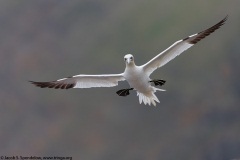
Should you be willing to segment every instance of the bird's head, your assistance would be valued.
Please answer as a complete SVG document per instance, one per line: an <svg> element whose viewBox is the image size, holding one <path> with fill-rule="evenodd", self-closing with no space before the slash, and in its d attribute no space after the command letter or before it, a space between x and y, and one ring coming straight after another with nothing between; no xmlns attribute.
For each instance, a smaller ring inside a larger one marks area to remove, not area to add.
<svg viewBox="0 0 240 160"><path fill-rule="evenodd" d="M134 59L133 55L129 54L128 54L124 56L124 59L127 65L128 64L129 65L130 64L134 64Z"/></svg>

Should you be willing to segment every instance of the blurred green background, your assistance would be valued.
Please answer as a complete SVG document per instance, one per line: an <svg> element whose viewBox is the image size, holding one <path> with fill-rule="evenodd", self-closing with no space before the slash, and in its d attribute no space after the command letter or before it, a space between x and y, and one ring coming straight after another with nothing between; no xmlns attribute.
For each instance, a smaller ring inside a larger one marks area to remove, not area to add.
<svg viewBox="0 0 240 160"><path fill-rule="evenodd" d="M0 5L0 73L1 78L0 91L0 155L43 156L71 156L76 160L162 160L225 160L240 159L240 52L240 0L229 1L225 0L125 0L120 1L94 0L37 0L1 0ZM37 88L30 84L27 80L44 81L49 81L78 74L89 74L120 73L124 71L125 65L123 58L124 54L134 54L136 64L140 65L146 62L178 40L205 29L219 21L229 14L229 19L223 27L154 73L151 78L159 78L167 81L163 88L168 92L158 92L157 95L161 102L157 107L140 105L135 92L131 92L130 96L124 98L118 96L115 92L120 89L128 87L127 82L120 82L119 86L111 88L77 89L65 90L43 89Z"/></svg>

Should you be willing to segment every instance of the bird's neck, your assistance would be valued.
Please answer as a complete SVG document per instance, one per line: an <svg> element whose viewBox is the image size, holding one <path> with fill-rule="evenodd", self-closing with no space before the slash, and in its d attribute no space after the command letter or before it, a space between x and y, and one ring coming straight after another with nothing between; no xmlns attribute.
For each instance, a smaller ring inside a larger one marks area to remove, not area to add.
<svg viewBox="0 0 240 160"><path fill-rule="evenodd" d="M134 62L127 64L126 65L125 72L130 72L135 71L137 67L136 66Z"/></svg>
<svg viewBox="0 0 240 160"><path fill-rule="evenodd" d="M135 68L136 66L134 62L130 62L132 63L127 63L126 66L126 68Z"/></svg>

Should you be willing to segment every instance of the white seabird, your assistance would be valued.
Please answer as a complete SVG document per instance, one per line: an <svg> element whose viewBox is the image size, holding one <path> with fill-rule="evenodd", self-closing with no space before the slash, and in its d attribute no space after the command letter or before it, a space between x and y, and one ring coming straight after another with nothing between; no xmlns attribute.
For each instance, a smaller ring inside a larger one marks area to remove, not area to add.
<svg viewBox="0 0 240 160"><path fill-rule="evenodd" d="M132 88L119 90L117 93L120 96L125 96L129 95L129 90L136 90L139 97L139 103L142 103L150 105L153 104L155 107L156 105L155 101L160 103L160 102L154 93L157 91L165 91L155 87L151 85L151 81L156 85L162 85L166 82L163 80L152 80L150 77L151 73L157 69L157 68L161 67L201 40L212 33L223 25L227 19L227 16L219 22L213 26L203 31L178 41L177 41L168 48L156 56L144 65L139 66L135 65L133 55L129 54L125 55L124 58L126 65L125 72L118 74L113 74L91 75L84 75L82 74L49 82L39 82L29 81L33 84L39 87L44 88L66 89L73 88L80 88L103 87L112 87L118 85L118 81L122 81L126 80Z"/></svg>

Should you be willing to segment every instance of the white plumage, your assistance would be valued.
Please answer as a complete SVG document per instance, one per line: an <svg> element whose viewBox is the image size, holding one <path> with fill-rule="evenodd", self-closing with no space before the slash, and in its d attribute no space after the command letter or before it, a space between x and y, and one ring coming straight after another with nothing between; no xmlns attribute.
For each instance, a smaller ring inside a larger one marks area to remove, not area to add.
<svg viewBox="0 0 240 160"><path fill-rule="evenodd" d="M150 80L151 82L150 76L153 71L160 67L161 67L167 63L204 38L222 26L227 19L226 17L218 23L211 27L203 31L196 34L190 36L184 39L177 41L172 45L145 64L140 66L135 65L134 61L134 57L130 54L125 55L124 59L126 63L126 67L124 72L120 74L114 74L92 75L78 75L49 82L39 82L29 81L33 84L39 87L44 88L66 89L73 88L80 88L103 87L112 87L118 85L118 81L122 81L126 80L132 88L125 92L124 96L129 95L129 90L133 89L137 91L137 95L139 98L139 103L142 103L150 105L152 104L156 107L156 102L160 102L154 93L157 91L165 91L165 90L157 88L151 85Z"/></svg>

